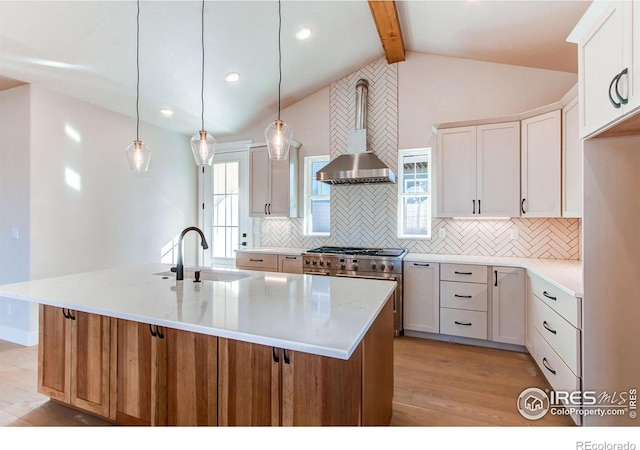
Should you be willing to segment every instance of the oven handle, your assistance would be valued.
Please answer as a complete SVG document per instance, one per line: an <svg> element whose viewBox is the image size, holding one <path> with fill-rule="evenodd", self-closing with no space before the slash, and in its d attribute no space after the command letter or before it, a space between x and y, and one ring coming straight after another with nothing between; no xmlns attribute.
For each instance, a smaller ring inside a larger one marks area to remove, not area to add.
<svg viewBox="0 0 640 450"><path fill-rule="evenodd" d="M393 276L389 277L381 276L373 276L357 275L353 275L337 273L333 276L339 277L358 278L363 279L382 280L393 281L397 281L397 277ZM397 290L394 290L393 297L393 314L397 313Z"/></svg>
<svg viewBox="0 0 640 450"><path fill-rule="evenodd" d="M330 274L326 272L318 271L317 272L311 271L307 271L303 274L312 275L329 276Z"/></svg>

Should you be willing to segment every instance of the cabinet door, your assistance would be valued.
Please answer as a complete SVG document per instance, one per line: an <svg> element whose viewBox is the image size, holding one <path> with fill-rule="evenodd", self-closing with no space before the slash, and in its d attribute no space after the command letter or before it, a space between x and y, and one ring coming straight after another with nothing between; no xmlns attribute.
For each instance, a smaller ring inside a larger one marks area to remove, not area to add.
<svg viewBox="0 0 640 450"><path fill-rule="evenodd" d="M289 217L290 197L290 172L289 159L281 161L275 160L270 160L270 177L269 184L270 196L268 208L269 217Z"/></svg>
<svg viewBox="0 0 640 450"><path fill-rule="evenodd" d="M109 417L110 397L109 371L110 365L110 318L94 314L71 311L73 319L69 321L72 330L71 375L71 394L70 403L82 409L104 417Z"/></svg>
<svg viewBox="0 0 640 450"><path fill-rule="evenodd" d="M64 317L62 308L39 304L39 339L38 356L39 360L38 369L38 392L48 396L53 399L66 403L70 403L71 332L71 327L68 320Z"/></svg>
<svg viewBox="0 0 640 450"><path fill-rule="evenodd" d="M115 362L112 366L112 378L115 385L116 395L112 397L112 406L110 413L112 420L124 425L143 425L148 426L156 423L152 414L152 365L152 338L148 324L118 319L117 324L117 340L115 352Z"/></svg>
<svg viewBox="0 0 640 450"><path fill-rule="evenodd" d="M295 274L302 274L303 272L302 256L278 255L279 271L280 272L290 273Z"/></svg>
<svg viewBox="0 0 640 450"><path fill-rule="evenodd" d="M438 164L438 202L437 209L439 217L466 217L475 215L476 206L476 126L438 130L437 156Z"/></svg>
<svg viewBox="0 0 640 450"><path fill-rule="evenodd" d="M439 333L440 329L439 313L440 309L439 298L439 283L440 265L436 263L412 262L404 262L403 266L404 276L403 281L404 327L406 330Z"/></svg>
<svg viewBox="0 0 640 450"><path fill-rule="evenodd" d="M494 281L492 289L492 340L496 342L500 342L520 345L524 345L525 331L525 278L524 269L519 268L493 267L494 274Z"/></svg>
<svg viewBox="0 0 640 450"><path fill-rule="evenodd" d="M624 10L626 2L617 1L611 3L598 21L584 38L578 43L580 123L580 136L584 138L613 121L623 113L623 107L615 108L612 103L610 95L616 100L612 84L615 77L624 69L625 57L625 41L631 42L631 37L625 37L629 27L625 25Z"/></svg>
<svg viewBox="0 0 640 450"><path fill-rule="evenodd" d="M527 272L525 283L525 346L529 352L529 353L533 355L534 349L534 344L533 339L535 330L534 323L535 318L534 309L535 296L534 296L531 284L531 275Z"/></svg>
<svg viewBox="0 0 640 450"><path fill-rule="evenodd" d="M562 216L579 218L582 217L582 172L583 174L582 166L583 162L582 153L582 141L579 136L579 114L578 99L576 98L563 108L562 115Z"/></svg>
<svg viewBox="0 0 640 450"><path fill-rule="evenodd" d="M349 360L345 360L320 356L301 352L287 351L282 360L282 426L360 426L362 387L362 348L360 344Z"/></svg>
<svg viewBox="0 0 640 450"><path fill-rule="evenodd" d="M219 338L218 391L219 395L218 416L219 426L265 426L281 424L281 412L280 408L281 398L281 367L282 351L271 347L234 340Z"/></svg>
<svg viewBox="0 0 640 450"><path fill-rule="evenodd" d="M157 374L157 422L162 425L179 426L217 426L217 337L163 327L161 330L163 339L154 339L154 343L158 349L156 356L158 369Z"/></svg>
<svg viewBox="0 0 640 450"><path fill-rule="evenodd" d="M270 179L270 163L266 147L257 147L249 149L249 167L250 172L249 183L250 195L249 199L250 205L249 215L252 217L261 217L267 215L267 206L270 200L270 193L269 189Z"/></svg>
<svg viewBox="0 0 640 450"><path fill-rule="evenodd" d="M521 126L522 135L521 154L522 165L521 174L521 187L522 199L521 203L522 217L528 218L535 217L560 217L561 207L561 120L560 109L546 114L523 120Z"/></svg>
<svg viewBox="0 0 640 450"><path fill-rule="evenodd" d="M520 189L520 122L512 122L477 126L477 180L476 195L478 216L491 217L519 217Z"/></svg>

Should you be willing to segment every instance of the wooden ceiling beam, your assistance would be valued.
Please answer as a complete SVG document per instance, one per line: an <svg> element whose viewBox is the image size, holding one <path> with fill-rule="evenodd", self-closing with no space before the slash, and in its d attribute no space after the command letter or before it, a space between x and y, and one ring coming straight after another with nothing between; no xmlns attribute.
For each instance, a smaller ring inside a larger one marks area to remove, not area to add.
<svg viewBox="0 0 640 450"><path fill-rule="evenodd" d="M368 2L386 57L388 64L405 61L405 48L396 5L396 1L381 1L379 0L375 1L369 0Z"/></svg>

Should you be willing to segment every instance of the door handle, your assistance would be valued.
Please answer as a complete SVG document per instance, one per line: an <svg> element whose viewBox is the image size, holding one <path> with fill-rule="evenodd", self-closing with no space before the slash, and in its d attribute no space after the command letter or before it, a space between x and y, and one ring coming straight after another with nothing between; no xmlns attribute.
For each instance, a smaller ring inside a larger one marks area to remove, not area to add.
<svg viewBox="0 0 640 450"><path fill-rule="evenodd" d="M475 199L473 201L472 199L473 205L473 209L472 214L476 215L474 214L476 214Z"/></svg>
<svg viewBox="0 0 640 450"><path fill-rule="evenodd" d="M521 210L522 214L526 214L525 205L525 201L527 200L523 198L521 202Z"/></svg>
<svg viewBox="0 0 640 450"><path fill-rule="evenodd" d="M617 74L612 80L609 87L608 92L608 96L610 101L614 107L614 108L618 109L621 107L621 103L617 102L613 99L611 91L615 83L616 87L616 93L618 96L618 98L620 98L618 93L617 90L617 85L621 74Z"/></svg>
<svg viewBox="0 0 640 450"><path fill-rule="evenodd" d="M626 98L622 97L620 93L618 88L619 82L622 76L628 74L628 68L625 68L616 78L615 87L615 91L616 95L620 101L621 104L628 104L628 98Z"/></svg>

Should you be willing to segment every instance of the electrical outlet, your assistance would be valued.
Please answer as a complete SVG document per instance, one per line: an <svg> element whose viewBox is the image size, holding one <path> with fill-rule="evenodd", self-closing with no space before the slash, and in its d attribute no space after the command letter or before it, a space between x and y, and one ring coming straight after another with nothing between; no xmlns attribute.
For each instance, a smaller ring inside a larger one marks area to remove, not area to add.
<svg viewBox="0 0 640 450"><path fill-rule="evenodd" d="M441 238L446 238L446 229L444 228L440 228L438 231L438 237Z"/></svg>
<svg viewBox="0 0 640 450"><path fill-rule="evenodd" d="M518 240L518 229L514 228L510 230L511 235L511 239L514 240Z"/></svg>

